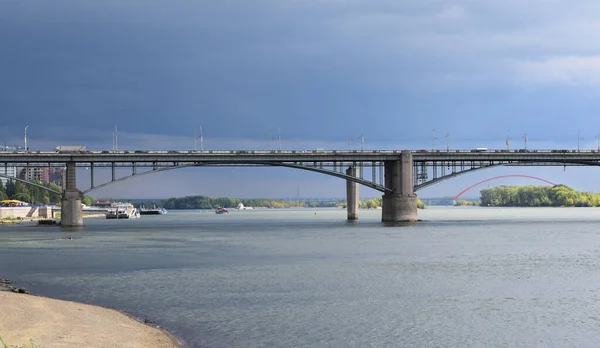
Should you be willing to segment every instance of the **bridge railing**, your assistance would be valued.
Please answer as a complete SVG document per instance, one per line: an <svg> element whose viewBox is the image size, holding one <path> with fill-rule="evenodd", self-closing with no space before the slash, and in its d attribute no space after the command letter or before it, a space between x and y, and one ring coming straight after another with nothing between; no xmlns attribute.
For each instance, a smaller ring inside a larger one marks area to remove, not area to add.
<svg viewBox="0 0 600 348"><path fill-rule="evenodd" d="M312 149L282 150L262 150L242 149L240 150L116 150L92 150L73 152L41 151L4 151L0 150L0 153L9 154L101 154L197 154L297 154L364 154L368 153L389 154L399 154L404 150L334 150ZM598 150L554 149L516 149L512 150L500 149L488 149L484 150L478 149L430 150L419 149L415 150L408 150L415 154L427 154L468 153L568 153L600 153Z"/></svg>

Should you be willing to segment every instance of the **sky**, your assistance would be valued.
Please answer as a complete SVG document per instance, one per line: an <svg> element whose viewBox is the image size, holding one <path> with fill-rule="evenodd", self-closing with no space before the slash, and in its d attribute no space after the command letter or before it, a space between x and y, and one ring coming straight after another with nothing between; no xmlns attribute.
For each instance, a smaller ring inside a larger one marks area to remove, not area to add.
<svg viewBox="0 0 600 348"><path fill-rule="evenodd" d="M507 137L511 148L523 148L526 133L530 149L570 148L595 149L599 147L600 119L600 43L593 35L600 31L600 2L591 0L470 1L416 0L231 0L209 1L159 0L52 0L0 0L0 141L22 146L25 126L31 150L48 150L60 145L85 145L90 149L111 149L116 126L120 149L193 149L195 135L202 129L204 149L269 149L269 133L285 149L358 149L362 133L365 149L504 148ZM280 168L198 168L147 175L93 191L92 196L168 197L198 194L241 197L297 197L344 197L345 181L319 174ZM474 182L502 174L530 174L587 191L600 191L597 168L510 168L490 169L460 176L420 191L420 197L452 196ZM526 179L505 179L488 184L537 184ZM81 190L89 181L84 169L77 175ZM361 197L380 195L376 191L361 187ZM96 182L109 178L109 173L98 172Z"/></svg>

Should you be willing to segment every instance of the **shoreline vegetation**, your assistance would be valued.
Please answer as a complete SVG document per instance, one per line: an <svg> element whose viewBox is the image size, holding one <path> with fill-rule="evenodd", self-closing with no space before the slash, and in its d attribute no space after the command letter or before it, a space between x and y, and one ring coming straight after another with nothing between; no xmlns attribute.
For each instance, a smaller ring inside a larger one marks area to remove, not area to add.
<svg viewBox="0 0 600 348"><path fill-rule="evenodd" d="M138 206L144 206L148 207L157 206L170 210L197 209L215 209L216 207L231 208L236 208L241 202L245 207L264 208L346 208L346 200L287 200L265 199L241 199L224 197L216 198L199 195L165 199L149 200L139 199L141 200L119 199L117 200L128 202ZM359 209L376 209L381 207L382 203L382 197L375 197L375 198L359 200ZM425 209L425 205L421 200L417 198L417 205L419 209Z"/></svg>
<svg viewBox="0 0 600 348"><path fill-rule="evenodd" d="M564 185L544 186L526 185L528 186L500 186L481 190L481 196L480 205L486 207L600 207L600 193L581 192Z"/></svg>
<svg viewBox="0 0 600 348"><path fill-rule="evenodd" d="M0 348L8 348L67 347L104 347L108 346L131 347L160 347L173 348L184 347L183 343L147 319L141 320L117 310L86 304L32 295L28 295L28 291L22 288L15 288L12 281L1 278L0 283L0 342Z"/></svg>
<svg viewBox="0 0 600 348"><path fill-rule="evenodd" d="M543 186L528 185L526 186L501 186L480 190L480 200L458 200L453 204L457 206L505 207L600 207L600 193L594 193L579 191L565 185Z"/></svg>
<svg viewBox="0 0 600 348"><path fill-rule="evenodd" d="M0 200L7 200L5 199L17 200L30 203L31 204L49 204L52 202L60 202L61 200L60 194L53 193L49 191L31 185L27 185L20 182L9 179L5 186L0 180ZM58 192L63 191L60 187L54 183L44 183L37 180L33 182ZM93 197L86 196L82 196L82 203L86 205L91 205L94 201Z"/></svg>

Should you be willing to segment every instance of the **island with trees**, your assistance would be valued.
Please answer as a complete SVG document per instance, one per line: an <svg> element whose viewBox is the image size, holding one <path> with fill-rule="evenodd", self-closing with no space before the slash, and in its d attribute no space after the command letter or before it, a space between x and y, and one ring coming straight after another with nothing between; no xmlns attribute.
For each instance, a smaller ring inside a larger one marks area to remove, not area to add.
<svg viewBox="0 0 600 348"><path fill-rule="evenodd" d="M548 186L540 186L528 185L526 186L500 186L481 190L480 194L481 200L480 206L495 207L600 207L600 193L581 192L564 185Z"/></svg>

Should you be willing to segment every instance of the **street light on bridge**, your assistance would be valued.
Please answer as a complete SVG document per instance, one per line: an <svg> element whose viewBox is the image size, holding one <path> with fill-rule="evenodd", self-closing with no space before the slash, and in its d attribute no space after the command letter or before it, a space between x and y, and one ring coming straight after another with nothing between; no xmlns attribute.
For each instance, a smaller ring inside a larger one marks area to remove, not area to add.
<svg viewBox="0 0 600 348"><path fill-rule="evenodd" d="M281 141L281 131L279 127L277 127L278 131L278 138L279 146L279 150L282 150Z"/></svg>
<svg viewBox="0 0 600 348"><path fill-rule="evenodd" d="M580 152L580 140L583 140L582 136L581 138L580 135L580 130L578 130L578 146L577 151Z"/></svg>
<svg viewBox="0 0 600 348"><path fill-rule="evenodd" d="M272 148L272 131L269 127L269 149L271 152Z"/></svg>
<svg viewBox="0 0 600 348"><path fill-rule="evenodd" d="M364 145L364 137L363 130L361 127L360 142L360 150L363 151Z"/></svg>
<svg viewBox="0 0 600 348"><path fill-rule="evenodd" d="M449 134L448 132L445 136L446 140L447 153L448 151L449 153Z"/></svg>
<svg viewBox="0 0 600 348"><path fill-rule="evenodd" d="M113 137L113 149L114 151L118 151L118 130L116 125L114 126Z"/></svg>
<svg viewBox="0 0 600 348"><path fill-rule="evenodd" d="M525 150L527 149L527 145L528 141L527 133L526 132L522 138L524 139L524 146Z"/></svg>
<svg viewBox="0 0 600 348"><path fill-rule="evenodd" d="M437 140L437 137L435 137L435 129L433 129L432 132L432 152L433 152L435 147L434 146L434 142L436 138Z"/></svg>
<svg viewBox="0 0 600 348"><path fill-rule="evenodd" d="M28 126L26 126L24 130L24 145L25 151L26 153L28 149L27 138L27 132Z"/></svg>
<svg viewBox="0 0 600 348"><path fill-rule="evenodd" d="M203 127L201 126L199 126L200 132L200 150L203 151Z"/></svg>

